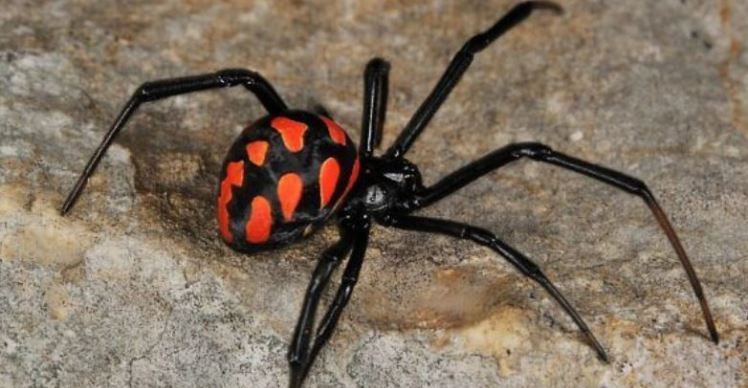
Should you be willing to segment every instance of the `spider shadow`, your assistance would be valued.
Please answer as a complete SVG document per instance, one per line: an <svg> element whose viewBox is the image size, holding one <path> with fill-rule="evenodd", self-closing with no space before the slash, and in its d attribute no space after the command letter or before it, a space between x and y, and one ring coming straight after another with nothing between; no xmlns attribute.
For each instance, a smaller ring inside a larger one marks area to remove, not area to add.
<svg viewBox="0 0 748 388"><path fill-rule="evenodd" d="M173 101L148 105L143 108L117 140L118 144L129 150L134 168L134 186L137 198L148 220L163 228L171 237L188 239L206 245L217 245L215 218L215 202L220 170L225 153L239 131L251 122L265 114L260 105L246 101L252 97L245 94L220 91L231 95L228 99L218 93L202 93L185 97L189 108L177 107Z"/></svg>

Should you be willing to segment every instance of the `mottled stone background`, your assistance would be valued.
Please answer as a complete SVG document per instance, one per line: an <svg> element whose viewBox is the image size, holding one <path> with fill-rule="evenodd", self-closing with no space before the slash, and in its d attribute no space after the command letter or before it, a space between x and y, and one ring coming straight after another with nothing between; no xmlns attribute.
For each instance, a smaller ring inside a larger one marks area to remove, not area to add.
<svg viewBox="0 0 748 388"><path fill-rule="evenodd" d="M539 262L575 304L610 351L612 364L601 364L571 322L542 290L522 277L489 250L454 240L375 227L370 252L354 297L332 341L313 368L309 387L677 386L745 387L748 383L748 229L748 52L748 5L741 0L569 1L562 18L540 12L481 54L411 153L429 182L509 141L539 140L568 153L626 171L648 182L673 220L705 286L723 341L717 346L707 340L700 312L679 263L642 202L572 173L525 161L485 177L424 213L469 221L492 230ZM264 113L254 97L243 90L226 90L176 98L143 107L113 146L72 214L62 219L56 210L123 103L141 81L246 66L265 74L292 106L304 108L323 103L356 138L360 121L363 65L375 54L392 61L390 109L383 144L392 141L466 37L490 25L514 3L506 0L426 1L162 1L4 1L0 14L0 387L209 386L277 387L286 385L286 348L317 253L336 238L333 226L301 245L251 257L232 252L218 240L213 214L218 170L225 150L244 125Z"/></svg>

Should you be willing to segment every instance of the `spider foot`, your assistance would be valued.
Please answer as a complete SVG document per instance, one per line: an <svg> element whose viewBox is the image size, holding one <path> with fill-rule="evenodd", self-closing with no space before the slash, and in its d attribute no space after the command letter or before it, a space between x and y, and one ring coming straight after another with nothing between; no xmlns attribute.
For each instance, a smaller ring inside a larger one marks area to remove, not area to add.
<svg viewBox="0 0 748 388"><path fill-rule="evenodd" d="M535 9L541 9L550 11L558 15L564 14L564 10L562 6L554 2L550 1L528 1L529 5Z"/></svg>

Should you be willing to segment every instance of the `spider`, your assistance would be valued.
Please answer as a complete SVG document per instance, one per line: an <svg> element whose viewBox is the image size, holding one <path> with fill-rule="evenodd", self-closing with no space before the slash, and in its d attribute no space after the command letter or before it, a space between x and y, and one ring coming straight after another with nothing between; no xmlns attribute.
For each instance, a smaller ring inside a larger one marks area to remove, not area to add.
<svg viewBox="0 0 748 388"><path fill-rule="evenodd" d="M290 109L270 84L259 73L243 69L228 69L209 74L148 82L141 85L126 104L92 156L61 209L63 216L71 209L107 149L131 116L142 103L203 90L242 85L256 96L269 114L247 127L230 147L221 170L217 207L219 233L224 242L237 251L248 253L281 247L305 238L334 215L340 230L339 240L323 252L309 283L287 356L290 368L290 387L295 388L302 385L317 355L329 340L353 291L361 270L373 221L388 227L445 235L474 242L495 251L519 271L542 286L571 318L603 361L608 362L606 351L571 304L532 260L487 230L457 221L416 216L413 212L433 204L488 173L523 158L550 164L585 175L641 198L649 208L677 254L700 304L711 339L717 344L718 334L698 278L670 222L646 185L634 177L560 153L543 144L531 142L511 144L498 149L455 171L430 186L423 185L418 167L404 157L471 64L475 55L529 16L535 10L543 9L561 13L561 7L551 2L529 1L518 4L488 29L468 39L452 60L434 88L390 147L380 156L374 155L382 134L388 90L389 63L378 57L369 61L364 71L364 103L360 144L358 150L344 131L322 107L313 112ZM321 297L334 271L348 257L337 293L314 331L315 317Z"/></svg>

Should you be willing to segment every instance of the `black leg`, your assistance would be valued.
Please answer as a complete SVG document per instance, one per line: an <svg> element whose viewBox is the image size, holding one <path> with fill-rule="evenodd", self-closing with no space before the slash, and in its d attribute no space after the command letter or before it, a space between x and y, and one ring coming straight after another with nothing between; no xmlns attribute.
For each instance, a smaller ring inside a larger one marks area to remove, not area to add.
<svg viewBox="0 0 748 388"><path fill-rule="evenodd" d="M317 114L328 118L332 120L333 118L331 114L328 109L324 106L320 104L315 104L312 108L312 112L316 113Z"/></svg>
<svg viewBox="0 0 748 388"><path fill-rule="evenodd" d="M72 207L85 186L89 178L118 133L137 109L141 103L153 101L173 96L210 89L242 85L257 96L260 101L270 113L282 112L287 109L286 105L270 84L259 74L248 70L240 69L226 69L214 73L187 77L159 80L145 83L138 88L122 110L87 164L78 180L65 201L61 209L61 215L66 214Z"/></svg>
<svg viewBox="0 0 748 388"><path fill-rule="evenodd" d="M360 156L364 159L371 157L374 149L378 146L381 139L382 132L385 119L388 90L388 76L390 67L389 63L379 58L374 58L367 64L364 77L364 97L361 140L360 145Z"/></svg>
<svg viewBox="0 0 748 388"><path fill-rule="evenodd" d="M528 1L517 5L489 29L468 39L459 52L455 55L439 81L430 94L421 105L395 141L385 154L385 158L398 158L403 156L426 126L457 84L472 62L475 54L481 51L506 32L527 18L536 9L546 9L561 13L563 9L555 3L544 1Z"/></svg>
<svg viewBox="0 0 748 388"><path fill-rule="evenodd" d="M301 387L311 366L319 352L329 339L335 328L339 318L351 295L360 271L368 242L370 223L367 215L343 227L346 228L340 242L326 251L323 255L312 277L305 299L303 307L288 354L288 359L290 367L290 388L297 388ZM317 307L331 275L344 256L350 251L352 246L352 253L344 272L340 286L334 299L318 326L315 338L310 350L311 333Z"/></svg>
<svg viewBox="0 0 748 388"><path fill-rule="evenodd" d="M719 339L708 304L703 292L702 287L687 255L676 233L664 212L647 186L641 181L625 174L559 153L542 144L536 143L517 143L499 149L472 163L450 174L418 195L411 203L404 206L412 210L426 206L456 191L483 175L500 167L524 157L558 166L590 177L640 197L650 209L658 223L670 242L687 274L689 281L700 304L707 327L712 340L717 343Z"/></svg>
<svg viewBox="0 0 748 388"><path fill-rule="evenodd" d="M313 274L305 296L302 309L294 333L287 356L290 368L292 387L294 381L302 382L305 369L316 311L322 294L326 287L333 272L349 252L354 242L354 234L348 228L341 228L341 237L338 242L323 253Z"/></svg>
<svg viewBox="0 0 748 388"><path fill-rule="evenodd" d="M326 344L335 330L339 319L351 296L358 279L365 255L368 244L370 224L366 215L355 231L355 238L350 258L347 264L334 300L318 326L317 333L302 374L301 379L303 381L317 356L319 352Z"/></svg>
<svg viewBox="0 0 748 388"><path fill-rule="evenodd" d="M554 285L542 272L538 266L528 258L486 230L465 224L452 221L403 215L404 216L393 216L387 220L388 225L404 229L432 233L442 234L469 240L492 249L508 261L523 274L540 284L561 306L574 321L596 350L601 359L608 363L608 357L604 349L574 308Z"/></svg>

